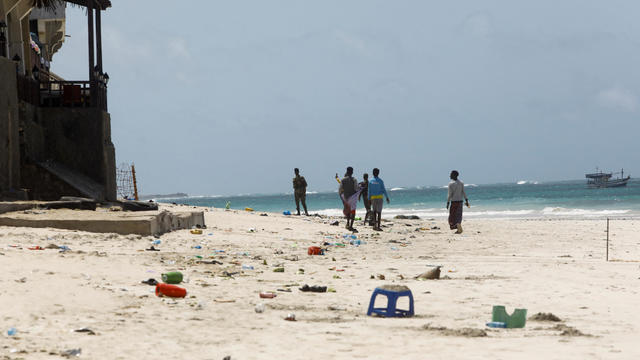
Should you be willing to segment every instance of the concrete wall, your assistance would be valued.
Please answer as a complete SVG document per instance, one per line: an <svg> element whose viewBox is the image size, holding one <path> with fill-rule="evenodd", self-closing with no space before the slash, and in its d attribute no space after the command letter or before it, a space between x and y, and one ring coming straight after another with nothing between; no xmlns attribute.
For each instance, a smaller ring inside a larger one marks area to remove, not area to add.
<svg viewBox="0 0 640 360"><path fill-rule="evenodd" d="M42 154L38 154L41 145L34 143L26 145L34 150L31 154L36 161L53 160L88 177L101 184L105 187L105 196L107 200L116 200L115 155L115 149L111 139L110 114L96 108L38 108L37 120L44 133L44 150ZM36 142L37 136L33 136Z"/></svg>
<svg viewBox="0 0 640 360"><path fill-rule="evenodd" d="M8 59L0 57L0 193L19 188L20 176L19 138L17 89L16 68L14 63Z"/></svg>

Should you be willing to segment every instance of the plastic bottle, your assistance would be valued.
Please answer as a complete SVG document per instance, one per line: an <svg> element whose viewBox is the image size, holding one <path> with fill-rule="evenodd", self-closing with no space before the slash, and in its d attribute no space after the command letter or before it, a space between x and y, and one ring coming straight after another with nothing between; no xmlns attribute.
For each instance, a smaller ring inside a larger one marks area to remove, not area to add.
<svg viewBox="0 0 640 360"><path fill-rule="evenodd" d="M242 266L243 271L244 270L254 270L254 267L252 265L244 264Z"/></svg>
<svg viewBox="0 0 640 360"><path fill-rule="evenodd" d="M490 322L486 324L487 327L496 328L507 328L507 324L504 322Z"/></svg>
<svg viewBox="0 0 640 360"><path fill-rule="evenodd" d="M12 336L16 334L17 333L17 329L15 327L11 327L7 332L8 336Z"/></svg>
<svg viewBox="0 0 640 360"><path fill-rule="evenodd" d="M159 245L161 242L161 240L155 240L151 242L153 243L151 244L155 245Z"/></svg>
<svg viewBox="0 0 640 360"><path fill-rule="evenodd" d="M161 274L163 282L167 283L168 284L179 284L183 279L183 274L180 272L174 271L176 272L170 272Z"/></svg>
<svg viewBox="0 0 640 360"><path fill-rule="evenodd" d="M203 247L201 245L197 245L193 247L196 249L200 249Z"/></svg>
<svg viewBox="0 0 640 360"><path fill-rule="evenodd" d="M184 298L187 293L186 289L179 287L175 285L159 283L156 287L155 292L156 296L180 297Z"/></svg>

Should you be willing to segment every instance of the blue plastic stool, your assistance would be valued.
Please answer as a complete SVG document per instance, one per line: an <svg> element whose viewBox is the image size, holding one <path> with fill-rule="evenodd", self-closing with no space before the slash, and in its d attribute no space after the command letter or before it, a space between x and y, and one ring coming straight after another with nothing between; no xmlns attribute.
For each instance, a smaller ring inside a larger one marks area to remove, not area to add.
<svg viewBox="0 0 640 360"><path fill-rule="evenodd" d="M379 287L375 289L372 295L367 313L369 316L373 314L385 317L408 317L414 315L414 300L411 292L408 287L400 285L384 285L386 286ZM409 296L409 310L402 310L396 308L398 297ZM387 297L387 308L374 308L375 300L378 295L383 295Z"/></svg>

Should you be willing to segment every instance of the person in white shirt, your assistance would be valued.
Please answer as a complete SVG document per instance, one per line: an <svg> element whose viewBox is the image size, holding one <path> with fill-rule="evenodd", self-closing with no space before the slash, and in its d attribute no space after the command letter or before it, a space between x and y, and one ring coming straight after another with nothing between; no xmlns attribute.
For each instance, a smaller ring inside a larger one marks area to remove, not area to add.
<svg viewBox="0 0 640 360"><path fill-rule="evenodd" d="M449 215L448 220L451 230L457 229L456 234L460 234L463 230L461 225L463 212L463 199L466 203L466 207L470 207L468 199L464 189L464 183L458 179L459 171L453 170L450 175L451 182L448 185L448 194L446 207L449 211Z"/></svg>

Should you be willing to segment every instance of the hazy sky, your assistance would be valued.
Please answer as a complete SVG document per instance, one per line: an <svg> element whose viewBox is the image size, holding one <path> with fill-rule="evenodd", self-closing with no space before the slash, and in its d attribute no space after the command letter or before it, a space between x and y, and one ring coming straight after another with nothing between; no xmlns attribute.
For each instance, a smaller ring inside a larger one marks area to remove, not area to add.
<svg viewBox="0 0 640 360"><path fill-rule="evenodd" d="M622 167L639 177L640 52L640 1L539 0L533 1L483 0L451 1L301 0L187 1L179 8L175 1L115 0L103 17L104 68L110 74L109 101L117 163L135 162L143 194L183 191L195 195L289 192L294 167L299 167L313 190L333 190L337 185L332 176L351 164L360 180L362 173L378 166L388 187L446 184L450 169L458 169L465 183L483 183L577 179L598 167L617 171ZM86 17L82 9L67 8L67 40L53 60L53 71L69 79L88 79Z"/></svg>

